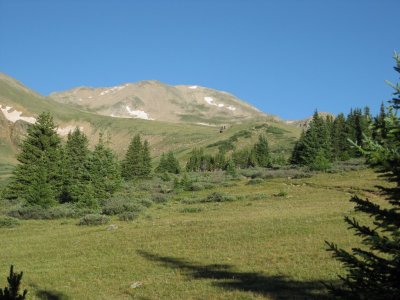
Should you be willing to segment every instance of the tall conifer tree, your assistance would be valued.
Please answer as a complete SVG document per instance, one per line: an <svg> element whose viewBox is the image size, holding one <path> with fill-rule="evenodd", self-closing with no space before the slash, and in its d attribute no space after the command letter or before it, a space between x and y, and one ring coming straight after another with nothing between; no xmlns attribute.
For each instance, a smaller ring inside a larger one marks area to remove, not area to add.
<svg viewBox="0 0 400 300"><path fill-rule="evenodd" d="M385 126L388 130L387 136L378 142L367 138L359 149L367 157L369 162L378 167L389 176L389 180L394 181L398 186L385 190L389 196L387 205L382 206L357 196L352 197L351 201L356 205L354 210L369 215L372 219L373 227L361 224L354 218L346 217L344 221L362 238L363 248L353 248L351 252L339 248L334 243L328 243L328 250L332 252L334 257L340 261L347 268L347 274L340 277L343 284L339 287L330 286L332 293L344 299L400 299L400 293L400 121L396 113L400 103L400 84L392 85L395 90L394 97L391 102L391 111L390 118L385 117ZM395 55L396 63L395 70L400 73L400 57Z"/></svg>

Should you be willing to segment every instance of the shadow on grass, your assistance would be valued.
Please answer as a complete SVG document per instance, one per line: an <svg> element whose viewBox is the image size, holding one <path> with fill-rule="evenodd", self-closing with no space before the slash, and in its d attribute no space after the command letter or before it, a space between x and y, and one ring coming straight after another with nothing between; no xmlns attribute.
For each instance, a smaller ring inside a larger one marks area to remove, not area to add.
<svg viewBox="0 0 400 300"><path fill-rule="evenodd" d="M236 290L252 292L275 299L331 299L324 285L319 281L299 281L293 280L284 276L268 276L254 272L238 272L233 270L233 266L222 264L202 265L193 263L182 259L170 257L160 256L143 251L137 251L140 255L148 260L162 263L166 267L174 269L180 269L187 277L197 279L210 279L214 281L213 285L229 290ZM328 284L336 284L333 282L325 282Z"/></svg>
<svg viewBox="0 0 400 300"><path fill-rule="evenodd" d="M44 300L66 300L70 298L64 294L60 292L48 290L38 290L36 293L36 295L39 299Z"/></svg>

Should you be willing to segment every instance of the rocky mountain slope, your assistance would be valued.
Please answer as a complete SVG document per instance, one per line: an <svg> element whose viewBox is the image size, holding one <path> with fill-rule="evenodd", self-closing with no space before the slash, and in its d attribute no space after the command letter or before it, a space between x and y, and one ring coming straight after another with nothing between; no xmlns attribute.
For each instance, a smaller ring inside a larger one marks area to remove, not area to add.
<svg viewBox="0 0 400 300"><path fill-rule="evenodd" d="M40 95L9 76L0 73L0 167L5 164L16 164L15 155L18 150L18 145L30 124L34 123L38 114L44 111L50 112L54 117L60 135L64 137L75 127L81 128L88 137L91 147L97 142L100 133L104 133L110 138L110 145L122 158L133 135L138 133L150 143L153 157L158 158L162 152L173 150L179 159L185 161L193 147L203 147L211 153L215 153L221 143L228 142L239 148L251 145L257 138L259 133L266 132L273 151L289 151L301 130L270 117L231 95L205 88L181 86L172 87L156 82L142 82L126 87L125 97L114 89L99 89L79 88L68 92L53 94L51 98ZM136 106L128 98L132 100L134 93L139 99ZM168 95L168 101L161 101L165 98L156 95ZM86 100L79 101L84 98L82 93L86 93ZM144 111L134 115L133 111ZM220 131L222 123L225 129Z"/></svg>
<svg viewBox="0 0 400 300"><path fill-rule="evenodd" d="M261 119L268 116L254 107L228 93L198 86L172 86L156 81L142 81L106 88L99 88L81 87L62 92L53 93L49 96L56 101L72 105L80 109L111 117L134 118L172 122L176 123L185 122L207 125L219 125L229 123L236 123L251 119Z"/></svg>

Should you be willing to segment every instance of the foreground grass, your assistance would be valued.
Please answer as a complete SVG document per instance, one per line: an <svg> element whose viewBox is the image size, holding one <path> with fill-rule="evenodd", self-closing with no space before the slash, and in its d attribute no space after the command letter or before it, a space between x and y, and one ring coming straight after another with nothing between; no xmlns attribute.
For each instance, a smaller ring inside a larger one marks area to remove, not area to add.
<svg viewBox="0 0 400 300"><path fill-rule="evenodd" d="M295 179L270 179L255 185L247 185L245 179L233 187L218 188L219 192L240 196L240 200L229 202L184 204L176 199L161 205L152 206L142 217L131 223L112 220L118 228L110 231L107 226L86 227L76 226L77 220L33 221L23 221L21 226L10 229L0 229L0 283L4 285L9 265L14 263L17 271L24 270L23 286L28 288L30 299L234 299L326 298L326 292L320 281L335 282L341 266L325 251L324 240L334 241L346 248L356 245L359 241L345 227L343 215L354 215L349 198L354 192L379 202L383 201L375 185L383 183L370 169L345 173L320 174L311 178ZM187 192L178 197L201 197L213 191Z"/></svg>

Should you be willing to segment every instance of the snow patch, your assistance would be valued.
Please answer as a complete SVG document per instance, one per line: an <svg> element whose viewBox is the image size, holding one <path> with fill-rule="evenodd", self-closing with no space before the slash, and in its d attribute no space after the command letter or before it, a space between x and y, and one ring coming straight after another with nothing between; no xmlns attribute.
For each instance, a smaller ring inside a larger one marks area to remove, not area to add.
<svg viewBox="0 0 400 300"><path fill-rule="evenodd" d="M36 122L36 118L32 117L24 117L22 116L22 112L20 112L16 110L12 110L12 107L8 106L7 105L4 109L0 104L0 108L2 112L6 119L14 123L19 120L21 120L32 124Z"/></svg>
<svg viewBox="0 0 400 300"><path fill-rule="evenodd" d="M154 120L148 117L150 116L145 112L141 110L131 110L129 106L126 106L126 110L127 110L129 114L137 118L149 120Z"/></svg>
<svg viewBox="0 0 400 300"><path fill-rule="evenodd" d="M217 105L214 103L214 99L211 97L204 97L204 99L208 104L213 105Z"/></svg>
<svg viewBox="0 0 400 300"><path fill-rule="evenodd" d="M214 127L218 125L215 125L207 123L198 122L197 124L196 122L196 124L204 126L207 126Z"/></svg>
<svg viewBox="0 0 400 300"><path fill-rule="evenodd" d="M75 130L76 126L75 126L69 125L71 126L67 126L63 128L57 128L57 133L62 136L66 136L67 135L71 132ZM83 131L83 127L79 127L80 130Z"/></svg>
<svg viewBox="0 0 400 300"><path fill-rule="evenodd" d="M219 108L223 108L224 107L229 110L234 111L236 110L236 107L232 106L229 106L225 107L225 104L219 103L220 104L215 103L213 98L211 97L204 97L204 99L208 104L219 107Z"/></svg>
<svg viewBox="0 0 400 300"><path fill-rule="evenodd" d="M199 87L195 85L194 86L190 86L189 89L197 89Z"/></svg>
<svg viewBox="0 0 400 300"><path fill-rule="evenodd" d="M110 93L112 93L112 94L117 92L125 88L127 86L125 85L121 86L117 86L107 89L103 91L98 95L102 96Z"/></svg>

